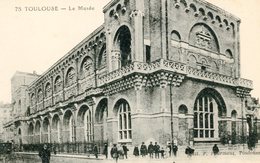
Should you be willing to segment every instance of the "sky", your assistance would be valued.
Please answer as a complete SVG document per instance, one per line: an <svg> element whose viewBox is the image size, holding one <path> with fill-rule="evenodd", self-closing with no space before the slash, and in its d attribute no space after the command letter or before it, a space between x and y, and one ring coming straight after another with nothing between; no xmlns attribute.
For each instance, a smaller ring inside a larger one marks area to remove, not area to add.
<svg viewBox="0 0 260 163"><path fill-rule="evenodd" d="M11 78L16 71L31 72L35 71L39 74L44 72L69 51L104 22L102 9L110 0L0 0L0 88L0 101L7 103L11 101ZM260 0L206 0L209 2L222 8L242 19L240 38L241 40L241 77L253 80L255 89L251 92L253 97L260 97L260 79L258 71L260 67L260 45L259 41L260 35L260 12L259 8ZM26 11L26 8L31 6L57 6L60 8L67 8L67 11L50 12ZM93 7L94 10L81 11L77 10L77 6ZM69 11L69 9L75 8L76 10Z"/></svg>

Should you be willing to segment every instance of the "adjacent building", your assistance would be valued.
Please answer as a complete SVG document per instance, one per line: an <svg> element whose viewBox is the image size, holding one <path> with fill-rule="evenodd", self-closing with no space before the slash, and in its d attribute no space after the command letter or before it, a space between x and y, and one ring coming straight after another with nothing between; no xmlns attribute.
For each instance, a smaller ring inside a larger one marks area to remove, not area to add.
<svg viewBox="0 0 260 163"><path fill-rule="evenodd" d="M6 138L4 132L5 131L4 128L4 124L8 122L10 119L11 109L11 105L6 103L1 103L0 101L0 142L5 142L6 140Z"/></svg>
<svg viewBox="0 0 260 163"><path fill-rule="evenodd" d="M103 9L105 22L48 69L45 73L39 76L32 74L23 78L14 78L18 81L37 79L32 82L28 82L24 85L12 83L12 101L16 118L8 124L13 127L15 134L14 141L25 144L87 142L129 143L127 145L136 145L142 142L156 141L163 145L172 140L180 145L215 142L224 142L231 138L234 143L238 143L251 133L257 134L258 123L257 102L250 95L253 85L252 81L241 78L240 51L240 19L233 15L203 0L112 0Z"/></svg>

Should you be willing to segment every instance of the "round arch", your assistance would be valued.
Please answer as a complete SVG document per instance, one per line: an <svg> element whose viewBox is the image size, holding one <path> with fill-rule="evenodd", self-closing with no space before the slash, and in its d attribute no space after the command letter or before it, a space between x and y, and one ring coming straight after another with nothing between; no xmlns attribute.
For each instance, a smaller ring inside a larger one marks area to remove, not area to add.
<svg viewBox="0 0 260 163"><path fill-rule="evenodd" d="M131 141L132 137L132 124L131 113L131 109L129 104L126 100L121 98L116 102L114 106L113 111L115 115L116 118L117 116L118 126L118 135L119 141Z"/></svg>
<svg viewBox="0 0 260 163"><path fill-rule="evenodd" d="M43 121L42 127L43 129L43 134L42 138L43 136L42 141L45 143L49 143L50 141L50 123L48 118L46 116Z"/></svg>
<svg viewBox="0 0 260 163"><path fill-rule="evenodd" d="M183 104L179 106L178 111L179 114L187 114L188 113L188 109L186 105Z"/></svg>
<svg viewBox="0 0 260 163"><path fill-rule="evenodd" d="M39 120L37 120L35 124L35 140L36 142L34 143L41 143L41 134L40 136L41 130L41 124Z"/></svg>
<svg viewBox="0 0 260 163"><path fill-rule="evenodd" d="M82 134L80 135L84 135L84 140L81 141L85 141L89 142L93 140L93 118L91 109L86 105L84 104L82 105L81 105L78 111L77 116L77 125L79 129Z"/></svg>
<svg viewBox="0 0 260 163"><path fill-rule="evenodd" d="M104 98L100 100L96 108L95 115L95 122L99 123L103 122L104 118L105 115L107 118L108 114L108 110L107 109L108 105L107 107L108 103L108 99L106 98Z"/></svg>
<svg viewBox="0 0 260 163"><path fill-rule="evenodd" d="M194 137L195 139L206 140L215 140L219 138L219 135L222 135L226 132L223 130L218 131L219 127L219 124L223 126L226 123L220 124L223 122L218 120L226 116L227 112L226 105L223 98L220 93L216 90L212 88L206 88L201 91L198 94L195 101L193 110L194 112Z"/></svg>
<svg viewBox="0 0 260 163"><path fill-rule="evenodd" d="M212 29L211 27L204 23L196 23L191 29L189 35L189 44L194 46L198 47L211 51L219 53L220 52L220 48L218 38L216 34Z"/></svg>
<svg viewBox="0 0 260 163"><path fill-rule="evenodd" d="M63 124L64 128L63 133L64 131L63 135L64 133L64 141L67 142L71 142L73 141L74 129L74 122L73 113L72 111L68 109L69 110L65 111L63 118Z"/></svg>
<svg viewBox="0 0 260 163"><path fill-rule="evenodd" d="M122 67L128 65L130 63L131 63L132 58L131 53L131 45L132 43L131 32L128 26L124 25L121 25L117 30L114 37L113 45L114 49L119 50L120 52L120 63L119 67Z"/></svg>
<svg viewBox="0 0 260 163"><path fill-rule="evenodd" d="M52 136L53 134L52 138L52 142L58 142L59 144L61 136L61 134L60 136L61 122L60 117L57 115L59 114L55 114L52 119Z"/></svg>

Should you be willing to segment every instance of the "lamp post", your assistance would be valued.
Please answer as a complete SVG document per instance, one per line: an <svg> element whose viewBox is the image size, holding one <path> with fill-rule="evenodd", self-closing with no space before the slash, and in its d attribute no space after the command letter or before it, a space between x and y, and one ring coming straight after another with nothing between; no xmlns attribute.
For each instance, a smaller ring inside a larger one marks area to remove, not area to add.
<svg viewBox="0 0 260 163"><path fill-rule="evenodd" d="M243 151L244 149L244 140L245 142L244 137L244 117L243 104L244 99L242 95L241 98L241 112L242 118L241 116L242 122L242 139Z"/></svg>
<svg viewBox="0 0 260 163"><path fill-rule="evenodd" d="M172 149L174 143L173 132L173 108L172 93L172 83L170 83L170 106L171 120L171 149ZM173 150L171 150L171 155L173 154Z"/></svg>

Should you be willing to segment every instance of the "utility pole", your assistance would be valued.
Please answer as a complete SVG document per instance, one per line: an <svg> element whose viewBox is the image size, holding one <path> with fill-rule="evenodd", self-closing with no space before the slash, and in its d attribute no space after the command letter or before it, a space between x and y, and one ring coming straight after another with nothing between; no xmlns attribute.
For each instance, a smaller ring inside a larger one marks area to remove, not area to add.
<svg viewBox="0 0 260 163"><path fill-rule="evenodd" d="M171 149L172 149L174 143L173 128L173 107L172 92L172 83L170 83L170 106L171 120ZM171 155L173 154L173 150L171 150Z"/></svg>

